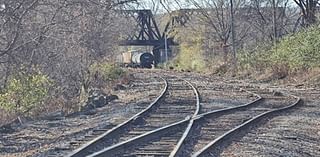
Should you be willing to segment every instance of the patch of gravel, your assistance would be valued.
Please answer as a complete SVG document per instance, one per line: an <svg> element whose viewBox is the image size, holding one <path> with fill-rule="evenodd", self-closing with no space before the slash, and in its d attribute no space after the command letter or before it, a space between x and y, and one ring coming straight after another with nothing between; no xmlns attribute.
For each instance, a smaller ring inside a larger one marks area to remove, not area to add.
<svg viewBox="0 0 320 157"><path fill-rule="evenodd" d="M190 80L197 88L199 92L201 99L201 104L200 102L201 108L200 113L204 113L219 109L238 106L251 102L256 99L258 98L254 96L254 95L243 90L242 87L243 85L240 86L237 82L227 82L223 79L211 78L203 76L190 76L190 74L188 74L186 79Z"/></svg>

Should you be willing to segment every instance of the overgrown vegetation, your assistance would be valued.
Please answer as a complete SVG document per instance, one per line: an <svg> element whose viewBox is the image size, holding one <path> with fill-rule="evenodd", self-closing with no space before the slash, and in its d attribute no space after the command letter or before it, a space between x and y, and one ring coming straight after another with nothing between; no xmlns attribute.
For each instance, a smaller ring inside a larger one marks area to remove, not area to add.
<svg viewBox="0 0 320 157"><path fill-rule="evenodd" d="M113 81L119 79L124 76L125 76L126 72L122 69L114 64L108 63L94 63L90 68L91 73L95 75L94 77L98 77L100 76L104 81L108 82L109 81ZM99 76L97 76L98 74Z"/></svg>
<svg viewBox="0 0 320 157"><path fill-rule="evenodd" d="M19 115L22 114L27 113L44 102L48 95L49 89L52 85L52 83L48 76L43 74L39 71L30 74L22 71L21 70L18 74L14 75L9 79L7 87L1 91L0 98L0 109L3 109L9 112L14 112Z"/></svg>
<svg viewBox="0 0 320 157"><path fill-rule="evenodd" d="M201 35L201 33L197 32L198 33L187 34L181 32L177 35L180 40L179 51L179 52L175 59L170 63L171 65L172 66L179 70L186 71L195 71L200 72L206 70L206 63L203 57L203 51L202 47L203 43L203 39Z"/></svg>
<svg viewBox="0 0 320 157"><path fill-rule="evenodd" d="M320 66L320 26L316 26L311 28L289 36L285 37L277 46L273 46L272 50L270 51L270 55L269 60L274 64L283 64L288 65L290 70L308 69Z"/></svg>
<svg viewBox="0 0 320 157"><path fill-rule="evenodd" d="M116 82L126 78L127 74L127 72L115 64L107 62L103 62L99 63L95 63L90 66L89 70L89 74L81 87L79 98L78 101L79 99L80 104L83 104L87 99L89 95L89 88L97 88L103 90L107 88L116 81ZM79 110L82 106L77 105L75 110Z"/></svg>
<svg viewBox="0 0 320 157"><path fill-rule="evenodd" d="M238 49L238 70L239 74L252 74L261 77L268 77L272 79L281 79L293 74L300 72L306 72L313 69L320 68L320 26L318 25L312 27L306 28L298 32L286 35L275 44L271 42L267 42L261 43L253 49ZM202 39L194 35L188 38L183 38L182 44L180 44L180 52L173 63L179 70L186 70L202 72L209 70L211 73L222 74L231 73L231 66L227 62L223 62L221 57L217 56L210 59L205 59L203 54L204 48ZM213 64L211 64L211 60L215 60Z"/></svg>
<svg viewBox="0 0 320 157"><path fill-rule="evenodd" d="M205 68L205 62L202 57L201 52L201 48L199 43L198 43L194 45L182 44L181 45L180 50L181 52L178 56L174 63L177 67L178 69L183 70L188 70L197 71L199 72L204 70Z"/></svg>
<svg viewBox="0 0 320 157"><path fill-rule="evenodd" d="M294 34L289 35L285 37L277 44L270 47L261 47L257 48L254 52L244 52L240 53L239 58L239 64L241 69L261 71L265 70L266 71L271 70L275 74L282 78L287 76L288 74L303 70L309 70L315 68L320 67L320 30L318 25Z"/></svg>
<svg viewBox="0 0 320 157"><path fill-rule="evenodd" d="M244 70L251 71L256 70L261 71L266 68L269 63L268 56L271 54L268 54L268 50L270 50L271 45L263 44L262 46L262 44L250 51L245 49L240 50L238 54L238 58L239 70Z"/></svg>

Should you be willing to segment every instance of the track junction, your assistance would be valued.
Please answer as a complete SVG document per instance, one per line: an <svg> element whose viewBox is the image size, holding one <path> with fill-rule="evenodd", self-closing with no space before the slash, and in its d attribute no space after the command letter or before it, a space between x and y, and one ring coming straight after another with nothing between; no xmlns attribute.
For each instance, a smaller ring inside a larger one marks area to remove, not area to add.
<svg viewBox="0 0 320 157"><path fill-rule="evenodd" d="M237 88L237 92L251 97L251 101L246 103L227 107L216 108L217 106L208 107L201 103L201 99L199 91L191 82L175 76L169 75L160 78L164 84L163 89L158 97L148 106L126 121L105 132L68 154L69 157L84 156L167 156L191 156L195 157L200 156L215 156L225 148L228 142L254 127L261 125L262 121L269 117L281 112L295 107L303 101L299 98L288 94L252 87L245 90ZM209 87L199 87L203 90L214 90ZM226 92L225 89L219 89L222 91ZM233 88L231 91L236 92Z"/></svg>

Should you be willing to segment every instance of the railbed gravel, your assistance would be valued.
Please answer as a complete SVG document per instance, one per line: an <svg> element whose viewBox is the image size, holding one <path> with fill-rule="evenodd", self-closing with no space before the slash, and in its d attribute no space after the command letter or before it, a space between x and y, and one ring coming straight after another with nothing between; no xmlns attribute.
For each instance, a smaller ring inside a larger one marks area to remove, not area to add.
<svg viewBox="0 0 320 157"><path fill-rule="evenodd" d="M200 94L201 100L200 104L201 108L200 113L204 113L219 109L238 106L254 101L257 97L251 93L246 92L248 91L243 90L242 86L235 84L226 82L222 80L213 78L210 78L202 76L196 76L198 75L192 76L188 75L186 76L185 76L187 80L191 81L197 88Z"/></svg>

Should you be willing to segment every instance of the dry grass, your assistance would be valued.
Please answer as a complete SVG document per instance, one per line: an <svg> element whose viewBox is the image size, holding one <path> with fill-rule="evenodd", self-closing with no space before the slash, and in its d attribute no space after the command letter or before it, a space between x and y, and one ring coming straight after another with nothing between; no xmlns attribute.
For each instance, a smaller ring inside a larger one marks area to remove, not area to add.
<svg viewBox="0 0 320 157"><path fill-rule="evenodd" d="M301 79L310 84L320 85L320 68L315 68L311 70L306 74L308 75L302 74Z"/></svg>
<svg viewBox="0 0 320 157"><path fill-rule="evenodd" d="M294 84L298 85L313 86L320 86L320 68L315 68L308 70L309 69L302 70L289 74L286 78L286 79L281 80L277 80L278 83L285 84Z"/></svg>
<svg viewBox="0 0 320 157"><path fill-rule="evenodd" d="M7 111L0 109L0 126L1 126L8 123L12 121L16 118L16 115L13 113L8 113Z"/></svg>

